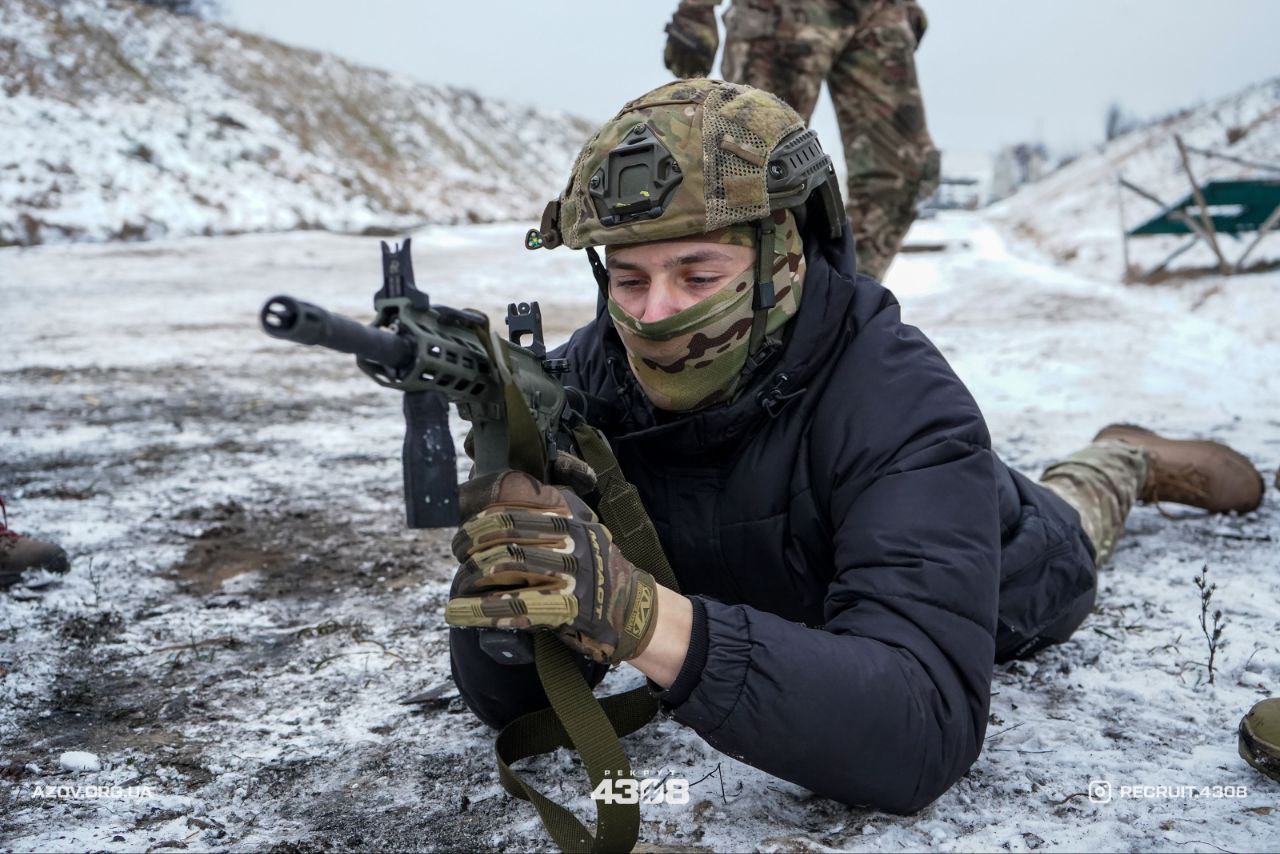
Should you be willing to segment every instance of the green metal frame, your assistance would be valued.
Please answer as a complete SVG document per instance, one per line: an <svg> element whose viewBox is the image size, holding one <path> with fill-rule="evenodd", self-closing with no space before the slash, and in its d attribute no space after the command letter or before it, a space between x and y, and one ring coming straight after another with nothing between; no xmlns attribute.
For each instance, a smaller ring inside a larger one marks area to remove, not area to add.
<svg viewBox="0 0 1280 854"><path fill-rule="evenodd" d="M1280 179L1266 180L1218 180L1207 183L1201 189L1216 233L1237 235L1258 231L1280 207ZM1198 216L1198 204L1193 194L1189 194L1141 224L1128 231L1128 236L1191 234L1196 232L1187 224L1187 215ZM1212 211L1216 207L1240 207L1239 213L1230 214Z"/></svg>
<svg viewBox="0 0 1280 854"><path fill-rule="evenodd" d="M1119 188L1129 190L1160 206L1160 212L1132 229L1125 229L1123 207L1121 203L1122 236L1125 252L1125 269L1129 270L1128 240L1132 237L1190 235L1190 239L1182 243L1154 267L1141 275L1149 277L1163 270L1174 260L1203 239L1218 256L1223 274L1241 271L1250 255L1260 242L1280 225L1280 179L1247 179L1210 181L1202 187L1192 183L1193 191L1174 204L1167 204L1153 194L1121 177L1118 181ZM1216 234L1226 234L1238 239L1249 233L1257 233L1233 264L1229 264L1215 238ZM1231 213L1220 209L1227 207L1239 208Z"/></svg>

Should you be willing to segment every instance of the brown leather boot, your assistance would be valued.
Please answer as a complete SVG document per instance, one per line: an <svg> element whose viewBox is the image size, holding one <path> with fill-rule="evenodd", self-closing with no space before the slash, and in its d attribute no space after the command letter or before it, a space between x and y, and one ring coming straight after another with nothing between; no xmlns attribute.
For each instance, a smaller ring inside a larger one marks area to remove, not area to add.
<svg viewBox="0 0 1280 854"><path fill-rule="evenodd" d="M1264 486L1263 478L1247 458L1223 444L1214 441L1166 439L1149 430L1135 425L1114 424L1106 427L1095 436L1094 441L1119 441L1145 449L1149 452L1150 466L1140 499L1145 502L1167 501L1198 507L1214 512L1248 512L1257 508L1261 502Z"/></svg>
<svg viewBox="0 0 1280 854"><path fill-rule="evenodd" d="M0 591L16 583L25 571L31 569L41 569L55 573L68 572L69 564L65 551L55 544L19 535L8 527L7 509L0 498L0 515L4 516L0 524Z"/></svg>

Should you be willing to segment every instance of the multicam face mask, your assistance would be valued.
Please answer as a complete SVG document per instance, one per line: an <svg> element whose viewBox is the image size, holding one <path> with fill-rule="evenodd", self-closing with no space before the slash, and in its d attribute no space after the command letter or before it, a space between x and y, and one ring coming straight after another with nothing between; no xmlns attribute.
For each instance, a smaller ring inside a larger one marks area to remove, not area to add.
<svg viewBox="0 0 1280 854"><path fill-rule="evenodd" d="M734 398L746 362L753 319L752 301L754 264L718 292L679 313L655 322L643 322L626 313L611 297L608 303L609 313L627 351L631 369L649 399L661 410L691 411ZM775 306L767 314L766 333L773 334L798 312L805 270L803 242L791 212L775 212L774 271ZM736 225L725 230L717 242L755 246L754 227Z"/></svg>

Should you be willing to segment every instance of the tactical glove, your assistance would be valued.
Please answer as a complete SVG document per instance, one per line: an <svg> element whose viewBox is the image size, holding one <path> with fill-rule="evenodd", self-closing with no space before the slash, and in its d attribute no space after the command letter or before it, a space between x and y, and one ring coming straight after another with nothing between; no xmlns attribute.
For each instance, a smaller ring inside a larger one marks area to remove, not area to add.
<svg viewBox="0 0 1280 854"><path fill-rule="evenodd" d="M710 74L719 44L719 37L714 6L681 2L666 29L668 37L664 53L664 64L675 76L683 78L705 77Z"/></svg>
<svg viewBox="0 0 1280 854"><path fill-rule="evenodd" d="M578 496L519 472L505 471L464 483L461 490L462 513L481 508L460 527L451 546L461 565L455 577L446 609L446 621L450 626L528 630L545 627L554 629L568 645L601 663L615 664L639 655L646 648L656 623L656 583L651 575L633 566L613 544L610 532Z"/></svg>

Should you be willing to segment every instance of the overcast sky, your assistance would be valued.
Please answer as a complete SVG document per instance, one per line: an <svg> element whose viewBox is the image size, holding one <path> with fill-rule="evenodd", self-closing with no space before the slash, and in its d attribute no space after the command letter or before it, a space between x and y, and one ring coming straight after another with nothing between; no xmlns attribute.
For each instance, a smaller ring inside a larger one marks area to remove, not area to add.
<svg viewBox="0 0 1280 854"><path fill-rule="evenodd" d="M1038 137L1060 152L1100 141L1106 107L1113 99L1140 116L1153 116L1233 91L1280 73L1275 37L1280 30L1280 0L922 0L931 23L917 57L930 131L944 152L971 154ZM676 0L522 0L224 0L226 23L291 43L331 51L358 62L396 70L428 83L456 85L503 98L569 110L602 122L626 101L669 78L661 62L665 26ZM825 139L836 137L834 117L825 95L813 123Z"/></svg>

